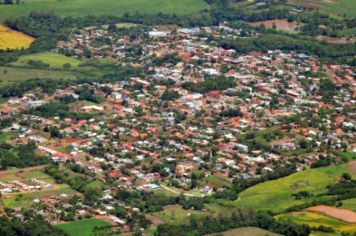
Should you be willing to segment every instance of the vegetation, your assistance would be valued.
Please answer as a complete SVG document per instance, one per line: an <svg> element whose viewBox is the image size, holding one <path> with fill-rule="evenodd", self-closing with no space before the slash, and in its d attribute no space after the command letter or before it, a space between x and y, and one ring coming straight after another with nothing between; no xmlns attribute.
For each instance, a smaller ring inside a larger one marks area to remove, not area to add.
<svg viewBox="0 0 356 236"><path fill-rule="evenodd" d="M48 65L48 67L55 68L63 68L67 67L67 69L72 67L76 67L81 63L79 60L52 52L42 52L44 53L39 53L26 55L19 57L17 61L11 64L15 66L18 66L31 67L31 61L38 61ZM42 66L38 66L36 67L40 67Z"/></svg>
<svg viewBox="0 0 356 236"><path fill-rule="evenodd" d="M34 38L20 32L13 30L12 29L0 24L0 50L4 50L9 49L13 50L16 49L24 49L29 47L30 45L34 40Z"/></svg>
<svg viewBox="0 0 356 236"><path fill-rule="evenodd" d="M107 222L103 220L99 219L87 219L83 220L79 220L68 223L55 225L55 227L62 230L71 236L77 236L79 231L81 236L89 236L94 235L94 232L99 230L97 229L102 228L107 228L105 227L111 228L111 225Z"/></svg>

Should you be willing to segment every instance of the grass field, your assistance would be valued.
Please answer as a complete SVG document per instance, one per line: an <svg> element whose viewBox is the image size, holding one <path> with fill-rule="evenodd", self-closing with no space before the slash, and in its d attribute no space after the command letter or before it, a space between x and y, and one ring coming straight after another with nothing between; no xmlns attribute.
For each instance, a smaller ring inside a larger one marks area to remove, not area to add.
<svg viewBox="0 0 356 236"><path fill-rule="evenodd" d="M272 181L270 181L256 185L246 190L239 194L239 198L234 202L234 206L241 207L251 207L258 210L263 210L282 211L292 206L304 203L305 199L297 200L290 195L294 193L302 191L307 191L313 194L321 193L325 191L327 186L331 184L336 183L337 179L343 172L347 172L347 165L340 165L342 166L326 167L315 169L311 169L301 172L296 173L292 175Z"/></svg>
<svg viewBox="0 0 356 236"><path fill-rule="evenodd" d="M63 184L56 184L54 180L43 172L43 167L32 167L34 168L17 169L13 169L5 171L0 172L0 182L6 182L14 180L20 181L26 184L31 184L30 180L34 178L52 184L52 188L50 189L43 190L31 192L14 193L8 194L2 198L2 202L4 206L9 208L22 207L26 207L31 205L34 199L39 198L53 196L57 196L63 193L68 194L72 194L77 193L67 185Z"/></svg>
<svg viewBox="0 0 356 236"><path fill-rule="evenodd" d="M16 31L13 30L5 26L0 24L0 49L15 49L28 48L33 41L34 39L31 37L20 32Z"/></svg>
<svg viewBox="0 0 356 236"><path fill-rule="evenodd" d="M0 143L3 143L8 141L17 136L17 132L7 132L5 133L1 133L0 136Z"/></svg>
<svg viewBox="0 0 356 236"><path fill-rule="evenodd" d="M356 27L348 29L347 29L340 32L340 33L342 36L346 36L347 38L347 36L356 37Z"/></svg>
<svg viewBox="0 0 356 236"><path fill-rule="evenodd" d="M74 79L78 78L73 74L76 74L70 71L58 70L35 69L29 68L2 67L0 67L0 87L6 85L8 85L22 81L35 78L44 79L52 78L53 79Z"/></svg>
<svg viewBox="0 0 356 236"><path fill-rule="evenodd" d="M241 228L238 228L226 231L216 234L209 234L208 236L222 235L225 236L237 236L235 235L242 236L278 236L281 234L278 234L262 229L254 227L245 227Z"/></svg>
<svg viewBox="0 0 356 236"><path fill-rule="evenodd" d="M171 224L178 223L185 223L189 221L189 217L199 216L203 216L207 214L205 213L200 211L188 210L183 209L181 206L177 205L171 205L173 206L168 206L164 207L164 211L163 211L152 213L152 215L157 217L161 219L164 223L173 223Z"/></svg>
<svg viewBox="0 0 356 236"><path fill-rule="evenodd" d="M35 1L31 0L19 5L0 5L0 22L10 18L15 17L28 15L31 11L51 11L61 16L75 16L98 15L110 15L121 16L126 12L133 13L137 12L149 14L155 14L159 12L181 15L187 14L205 9L210 6L202 0L144 0L67 0L61 1L57 0L41 1Z"/></svg>
<svg viewBox="0 0 356 236"><path fill-rule="evenodd" d="M342 201L343 205L340 208L348 209L356 212L356 198L353 198L349 199Z"/></svg>
<svg viewBox="0 0 356 236"><path fill-rule="evenodd" d="M63 65L67 63L71 65L71 67L76 67L82 62L74 58L69 57L53 52L42 52L44 53L39 53L21 56L16 62L12 63L12 65L17 66L29 66L28 63L30 60L39 61L49 64L50 67L55 68L63 68Z"/></svg>
<svg viewBox="0 0 356 236"><path fill-rule="evenodd" d="M356 17L356 1L354 0L289 0L289 2L293 4L306 6L309 7L317 8L324 12L331 14L333 16L341 16L346 15L346 17Z"/></svg>
<svg viewBox="0 0 356 236"><path fill-rule="evenodd" d="M336 219L319 214L311 212L290 212L292 213L281 214L283 215L279 215L275 218L290 220L296 223L301 224L306 224L310 226L316 227L320 225L322 225L333 228L336 230L341 231L352 232L356 232L356 224L350 224Z"/></svg>
<svg viewBox="0 0 356 236"><path fill-rule="evenodd" d="M74 221L69 223L61 224L56 225L56 227L61 229L63 230L71 236L79 236L77 235L84 236L90 236L94 235L92 231L93 231L94 227L99 226L97 227L105 226L109 226L111 225L107 222L103 220L97 219L85 219L87 220L82 220Z"/></svg>

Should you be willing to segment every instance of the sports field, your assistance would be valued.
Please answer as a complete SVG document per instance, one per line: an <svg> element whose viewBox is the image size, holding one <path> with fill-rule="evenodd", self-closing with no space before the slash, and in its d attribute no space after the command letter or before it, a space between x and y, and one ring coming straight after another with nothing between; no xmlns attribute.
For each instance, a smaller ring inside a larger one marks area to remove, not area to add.
<svg viewBox="0 0 356 236"><path fill-rule="evenodd" d="M60 224L56 225L56 227L61 229L63 230L71 236L75 236L79 235L84 236L90 236L94 235L93 230L96 227L102 227L109 226L111 225L107 222L103 220L99 219L88 219L84 220L79 220L68 223Z"/></svg>
<svg viewBox="0 0 356 236"><path fill-rule="evenodd" d="M33 42L34 38L22 33L11 29L1 24L0 25L0 50L28 48L32 42ZM0 10L0 19L2 14ZM0 5L1 10L1 6L3 5Z"/></svg>
<svg viewBox="0 0 356 236"><path fill-rule="evenodd" d="M3 21L12 17L24 16L33 11L52 11L61 16L75 16L98 15L111 15L120 16L127 12L132 13L139 12L149 14L155 14L159 12L172 14L183 15L199 11L207 8L210 6L203 0L127 0L63 0L65 1L57 0L47 0L43 1L31 0L21 0L25 4L13 5L0 5L0 21Z"/></svg>

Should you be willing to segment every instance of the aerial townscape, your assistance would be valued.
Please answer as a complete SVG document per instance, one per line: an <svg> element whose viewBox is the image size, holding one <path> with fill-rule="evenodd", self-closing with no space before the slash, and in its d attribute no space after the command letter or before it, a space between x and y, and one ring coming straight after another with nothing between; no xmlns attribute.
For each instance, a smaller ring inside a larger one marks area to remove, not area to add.
<svg viewBox="0 0 356 236"><path fill-rule="evenodd" d="M0 236L104 236L109 235L186 236L356 236L356 0L69 0L0 0Z"/></svg>

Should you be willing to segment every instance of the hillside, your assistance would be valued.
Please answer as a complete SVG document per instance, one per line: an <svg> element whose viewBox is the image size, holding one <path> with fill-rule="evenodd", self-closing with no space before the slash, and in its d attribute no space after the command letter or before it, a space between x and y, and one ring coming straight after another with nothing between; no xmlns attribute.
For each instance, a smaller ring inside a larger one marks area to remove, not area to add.
<svg viewBox="0 0 356 236"><path fill-rule="evenodd" d="M192 13L208 8L210 6L202 0L172 0L168 1L164 0L107 0L103 1L97 0L82 0L58 1L54 0L38 1L31 0L29 1L20 1L24 4L16 5L0 5L0 21L3 21L12 17L16 17L28 15L31 11L51 11L61 16L75 16L98 15L111 15L120 16L127 12L130 13L141 12L139 13L155 14L159 12L181 15Z"/></svg>

